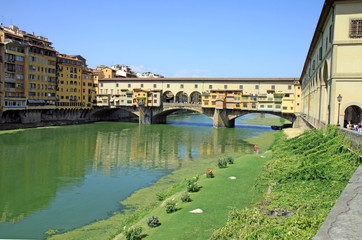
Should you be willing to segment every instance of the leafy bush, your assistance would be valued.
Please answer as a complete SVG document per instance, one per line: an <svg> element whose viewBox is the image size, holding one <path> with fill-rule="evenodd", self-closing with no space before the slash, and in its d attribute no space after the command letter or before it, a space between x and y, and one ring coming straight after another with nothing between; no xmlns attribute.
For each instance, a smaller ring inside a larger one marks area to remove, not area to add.
<svg viewBox="0 0 362 240"><path fill-rule="evenodd" d="M137 240L141 239L142 227L132 227L128 229L125 234L127 240Z"/></svg>
<svg viewBox="0 0 362 240"><path fill-rule="evenodd" d="M171 200L167 202L166 201L165 209L166 207L166 212L169 213L175 212L179 209L176 208L177 205L177 201L176 203L175 199L173 199Z"/></svg>
<svg viewBox="0 0 362 240"><path fill-rule="evenodd" d="M197 182L198 181L198 177L193 177L193 178L186 180L186 187L188 192L198 192L200 189L200 187Z"/></svg>
<svg viewBox="0 0 362 240"><path fill-rule="evenodd" d="M148 219L147 223L149 227L154 228L160 226L161 224L159 221L158 217L156 216L152 216L152 217Z"/></svg>
<svg viewBox="0 0 362 240"><path fill-rule="evenodd" d="M227 166L227 161L223 158L222 158L218 160L218 167L221 168L226 168Z"/></svg>
<svg viewBox="0 0 362 240"><path fill-rule="evenodd" d="M158 201L162 201L166 199L166 197L167 197L165 193L161 192L160 193L156 193L156 196Z"/></svg>
<svg viewBox="0 0 362 240"><path fill-rule="evenodd" d="M183 202L191 202L192 201L190 197L190 194L192 193L186 192L185 193L185 194L181 196L182 203Z"/></svg>
<svg viewBox="0 0 362 240"><path fill-rule="evenodd" d="M234 164L234 160L233 157L229 156L228 158L227 156L227 163L230 164Z"/></svg>
<svg viewBox="0 0 362 240"><path fill-rule="evenodd" d="M205 172L206 173L206 177L209 178L214 178L215 177L213 171L213 169L210 169Z"/></svg>

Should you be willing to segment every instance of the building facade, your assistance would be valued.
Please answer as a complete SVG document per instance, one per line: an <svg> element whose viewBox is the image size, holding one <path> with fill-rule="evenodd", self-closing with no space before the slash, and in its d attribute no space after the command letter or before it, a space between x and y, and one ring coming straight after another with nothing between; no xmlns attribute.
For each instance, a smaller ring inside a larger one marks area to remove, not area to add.
<svg viewBox="0 0 362 240"><path fill-rule="evenodd" d="M301 88L298 79L292 78L264 79L241 79L243 78L215 79L187 78L169 78L157 79L153 78L141 79L134 78L120 79L100 79L99 84L99 96L98 100L99 106L107 106L106 99L112 99L120 94L128 91L133 92L133 104L136 105L140 102L143 105L147 105L148 101L147 96L148 92L159 92L162 102L170 103L199 104L205 108L253 110L274 111L289 113L299 112L301 105ZM119 100L119 105L125 102ZM114 104L117 101L113 100Z"/></svg>
<svg viewBox="0 0 362 240"><path fill-rule="evenodd" d="M305 114L307 119L318 128L325 128L328 124L341 125L345 125L347 121L351 121L355 123L361 122L361 118L362 98L358 90L362 89L362 1L332 0L326 0L315 31L307 56L301 76L302 90L302 107L301 111Z"/></svg>
<svg viewBox="0 0 362 240"><path fill-rule="evenodd" d="M3 111L10 110L39 109L54 109L56 97L55 95L56 87L56 60L55 51L48 39L41 36L36 36L33 34L29 34L24 31L19 30L18 27L10 25L9 27L0 27L0 36L3 62L0 69L3 82L3 89L1 103Z"/></svg>
<svg viewBox="0 0 362 240"><path fill-rule="evenodd" d="M78 109L82 108L82 62L68 55L64 54L57 54L57 73L58 77L57 82L58 83L57 88L57 104L56 102L57 109L62 109L71 108Z"/></svg>

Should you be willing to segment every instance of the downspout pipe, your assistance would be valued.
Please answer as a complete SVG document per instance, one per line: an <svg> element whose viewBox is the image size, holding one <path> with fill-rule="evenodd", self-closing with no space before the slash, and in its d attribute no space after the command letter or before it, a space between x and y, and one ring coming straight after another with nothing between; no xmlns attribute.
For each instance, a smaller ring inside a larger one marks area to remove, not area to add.
<svg viewBox="0 0 362 240"><path fill-rule="evenodd" d="M328 124L332 123L331 122L331 111L332 93L332 82L333 76L332 78L333 70L333 61L334 53L333 55L334 49L334 39L335 21L335 6L334 4L331 6L332 10L332 38L331 42L332 46L331 55L330 74L329 85L329 96L328 113Z"/></svg>

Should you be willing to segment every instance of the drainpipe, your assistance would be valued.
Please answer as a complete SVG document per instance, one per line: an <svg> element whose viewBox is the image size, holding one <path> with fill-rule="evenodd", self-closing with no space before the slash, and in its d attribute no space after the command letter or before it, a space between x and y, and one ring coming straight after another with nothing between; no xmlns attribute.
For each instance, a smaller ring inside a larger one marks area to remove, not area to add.
<svg viewBox="0 0 362 240"><path fill-rule="evenodd" d="M322 102L321 104L322 96L322 81L321 76L322 78L321 74L318 75L320 83L319 90L320 94L319 99L319 105L318 120L318 124L320 128L321 126L321 120L320 122L321 116L321 112ZM325 32L321 31L322 35L322 40L321 44L322 52L323 53L324 45L323 46L324 40L324 33ZM323 61L323 55L322 53L322 56L320 56L322 59Z"/></svg>
<svg viewBox="0 0 362 240"><path fill-rule="evenodd" d="M334 54L333 56L334 49L334 45L333 43L334 39L335 21L335 7L336 6L332 5L332 36L331 45L332 43L331 58L330 75L330 79L329 83L330 87L329 92L329 96L328 113L328 124L330 124L331 118L331 113L332 91L332 83L333 65L333 60Z"/></svg>

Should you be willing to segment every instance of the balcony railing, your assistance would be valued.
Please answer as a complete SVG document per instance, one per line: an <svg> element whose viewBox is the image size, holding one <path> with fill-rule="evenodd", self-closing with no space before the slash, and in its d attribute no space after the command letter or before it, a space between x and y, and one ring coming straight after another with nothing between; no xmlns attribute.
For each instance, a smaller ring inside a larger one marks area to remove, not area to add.
<svg viewBox="0 0 362 240"><path fill-rule="evenodd" d="M13 78L7 78L6 77L5 82L14 83L17 81Z"/></svg>

